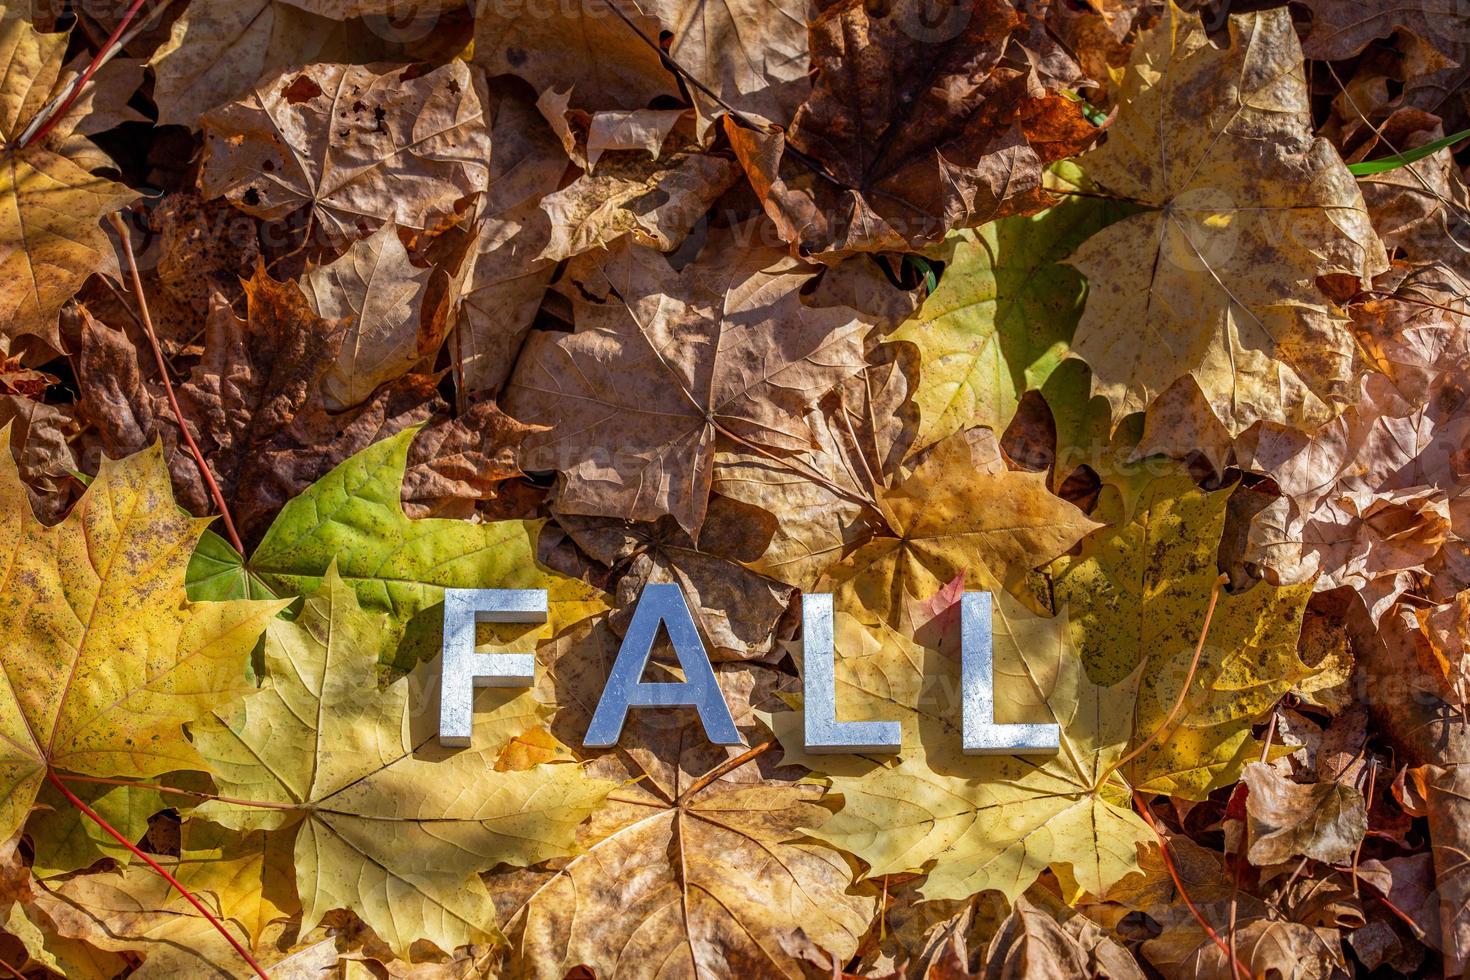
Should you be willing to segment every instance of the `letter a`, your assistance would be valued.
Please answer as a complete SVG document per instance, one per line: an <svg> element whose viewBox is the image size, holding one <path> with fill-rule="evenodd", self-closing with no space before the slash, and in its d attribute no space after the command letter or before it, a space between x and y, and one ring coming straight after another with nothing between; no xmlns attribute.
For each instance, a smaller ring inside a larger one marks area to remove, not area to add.
<svg viewBox="0 0 1470 980"><path fill-rule="evenodd" d="M584 746L592 748L612 747L618 742L630 707L695 706L710 742L721 745L744 744L717 683L711 664L679 587L673 584L648 584L641 595L585 737ZM666 629L686 680L682 682L643 682L641 678L646 669L660 624Z"/></svg>

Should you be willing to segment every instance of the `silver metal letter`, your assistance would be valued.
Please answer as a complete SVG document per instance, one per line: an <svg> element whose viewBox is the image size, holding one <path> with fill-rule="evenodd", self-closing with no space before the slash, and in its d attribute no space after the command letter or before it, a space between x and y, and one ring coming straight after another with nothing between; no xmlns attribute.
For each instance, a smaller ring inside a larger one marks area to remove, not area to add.
<svg viewBox="0 0 1470 980"><path fill-rule="evenodd" d="M471 589L446 588L444 598L439 741L446 746L467 746L471 744L474 692L475 687L515 687L532 685L534 678L535 654L483 654L475 652L476 622L545 622L548 611L547 590Z"/></svg>
<svg viewBox="0 0 1470 980"><path fill-rule="evenodd" d="M867 752L875 753L897 753L901 746L901 725L893 721L837 721L836 714L835 663L832 595L807 593L802 596L803 665L802 672L806 750L813 753Z"/></svg>
<svg viewBox="0 0 1470 980"><path fill-rule="evenodd" d="M992 600L989 592L964 592L961 598L963 735L963 751L967 754L1018 754L1051 753L1059 748L1059 727L1055 724L999 724L995 722L992 633Z"/></svg>
<svg viewBox="0 0 1470 980"><path fill-rule="evenodd" d="M640 596L631 621L586 734L583 746L597 748L615 746L620 736L630 707L695 706L710 742L721 745L743 744L681 591L676 584L648 584ZM686 679L682 682L643 682L641 678L646 669L660 624L664 625Z"/></svg>

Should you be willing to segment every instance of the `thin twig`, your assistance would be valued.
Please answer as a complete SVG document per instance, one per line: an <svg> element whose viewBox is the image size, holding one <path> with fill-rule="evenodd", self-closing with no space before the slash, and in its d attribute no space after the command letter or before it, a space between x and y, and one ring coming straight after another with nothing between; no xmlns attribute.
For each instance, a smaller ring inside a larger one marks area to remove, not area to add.
<svg viewBox="0 0 1470 980"><path fill-rule="evenodd" d="M47 778L71 803L124 847L162 877L197 909L260 977L269 980L269 976L245 948L203 904L167 870L125 837L70 790L48 767Z"/></svg>
<svg viewBox="0 0 1470 980"><path fill-rule="evenodd" d="M108 216L121 239L131 281L146 335L152 349L166 394L180 431L220 512L229 542L241 556L245 556L245 549L236 529L221 490L194 439L177 400L164 357L150 316L127 225L116 212Z"/></svg>
<svg viewBox="0 0 1470 980"><path fill-rule="evenodd" d="M1188 699L1188 694L1198 667L1221 591L1229 579L1223 572L1215 581L1212 587L1200 636L1178 697L1166 718L1142 743L1111 766L1103 778L1120 769L1137 758L1157 741L1172 725Z"/></svg>
<svg viewBox="0 0 1470 980"><path fill-rule="evenodd" d="M1234 951L1219 935L1195 905L1185 888L1171 857L1167 840L1156 824L1146 803L1135 789L1133 796L1135 804L1145 822L1158 838L1165 867L1187 908L1211 940L1227 957L1232 968L1232 972L1246 980L1251 980L1251 975L1237 957Z"/></svg>
<svg viewBox="0 0 1470 980"><path fill-rule="evenodd" d="M775 744L775 740L768 740L735 757L730 758L694 782L689 788L679 795L676 804L683 802L713 782L762 754Z"/></svg>
<svg viewBox="0 0 1470 980"><path fill-rule="evenodd" d="M133 0L117 26L79 77L70 85L69 90L59 103L45 106L23 133L17 143L22 149L46 137L65 116L97 71L120 49L119 40L146 0Z"/></svg>

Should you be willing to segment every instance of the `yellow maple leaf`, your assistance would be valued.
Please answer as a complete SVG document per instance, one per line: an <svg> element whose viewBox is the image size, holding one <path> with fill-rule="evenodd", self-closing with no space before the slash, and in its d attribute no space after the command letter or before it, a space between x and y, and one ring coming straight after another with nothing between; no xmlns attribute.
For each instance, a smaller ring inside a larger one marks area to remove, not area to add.
<svg viewBox="0 0 1470 980"><path fill-rule="evenodd" d="M156 445L121 461L103 460L96 479L62 524L46 527L35 520L10 453L0 453L0 717L0 838L12 834L24 821L47 771L106 779L145 779L176 770L205 768L181 727L249 689L248 655L265 626L286 603L282 601L189 602L184 594L184 576L193 549L209 521L188 516L175 505L160 445Z"/></svg>
<svg viewBox="0 0 1470 980"><path fill-rule="evenodd" d="M0 6L0 78L7 80L0 88L0 279L8 284L0 294L0 351L19 335L36 334L57 350L62 349L55 322L59 309L94 271L118 275L116 255L99 223L101 217L126 205L138 195L124 186L88 172L106 161L90 142L75 132L87 104L80 100L43 139L27 143L34 120L59 89L68 41L67 34L41 34L20 17L8 16Z"/></svg>
<svg viewBox="0 0 1470 980"><path fill-rule="evenodd" d="M569 851L577 826L616 784L590 777L576 764L544 764L520 771L496 771L496 760L511 739L542 721L545 713L530 693L484 688L478 698L473 749L453 750L440 746L435 728L438 663L427 664L380 691L376 673L380 644L392 636L386 615L365 610L333 565L295 621L271 623L265 645L266 680L258 693L190 729L225 796L194 811L233 830L278 832L294 845L295 876L302 906L302 932L311 930L333 908L352 909L401 957L417 939L427 939L443 950L498 937L493 906L477 873L503 863L525 866Z"/></svg>
<svg viewBox="0 0 1470 980"><path fill-rule="evenodd" d="M877 502L888 528L827 569L817 589L834 592L836 604L865 621L900 625L905 599L925 599L960 574L967 589L1019 589L1029 571L1070 550L1083 536L1101 526L1069 502L1050 493L1045 474L1009 471L988 430L969 430L941 440L906 479L893 488L878 490Z"/></svg>
<svg viewBox="0 0 1470 980"><path fill-rule="evenodd" d="M1230 44L1217 48L1198 19L1172 6L1136 48L1120 96L1121 107L1104 145L1080 160L1089 178L1116 196L1145 205L1147 210L1109 226L1088 240L1071 260L1089 280L1089 296L1072 348L1094 371L1093 391L1110 402L1114 421L1146 408L1178 378L1191 373L1220 421L1235 435L1262 418L1310 430L1328 420L1352 397L1362 368L1348 320L1316 287L1316 277L1340 273L1366 282L1388 265L1353 177L1330 143L1314 137L1305 71L1290 12L1283 8L1230 16Z"/></svg>

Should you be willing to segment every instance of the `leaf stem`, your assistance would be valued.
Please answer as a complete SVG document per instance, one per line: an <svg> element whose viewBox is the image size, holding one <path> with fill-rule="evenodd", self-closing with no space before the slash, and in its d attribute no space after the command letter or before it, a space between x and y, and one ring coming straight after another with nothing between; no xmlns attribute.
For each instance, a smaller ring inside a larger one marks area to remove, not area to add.
<svg viewBox="0 0 1470 980"><path fill-rule="evenodd" d="M1136 806L1145 822L1158 838L1164 864L1180 896L1193 916L1214 943L1227 957L1232 969L1232 974L1251 980L1251 974L1239 960L1231 946L1226 944L1192 901L1180 877L1170 854L1168 841L1158 827L1146 803L1138 791L1133 790L1133 798Z"/></svg>
<svg viewBox="0 0 1470 980"><path fill-rule="evenodd" d="M775 744L775 740L768 740L734 757L730 758L701 777L679 796L676 805L682 803L718 779L762 754Z"/></svg>
<svg viewBox="0 0 1470 980"><path fill-rule="evenodd" d="M236 529L221 491L191 432L182 412L169 376L168 368L155 332L146 301L127 225L116 212L108 216L121 239L133 289L141 315L145 333L154 354L160 377L173 413L183 438L194 459L204 481L220 512L229 542L243 558L245 549Z"/></svg>
<svg viewBox="0 0 1470 980"><path fill-rule="evenodd" d="M1164 721L1140 744L1110 767L1104 778L1133 761L1154 744L1172 725L1188 699L1189 692L1201 658L1203 650L1222 589L1228 581L1228 576L1222 573L1217 578L1212 587L1203 625L1194 653L1177 699Z"/></svg>
<svg viewBox="0 0 1470 980"><path fill-rule="evenodd" d="M227 797L209 793L166 786L161 784L145 783L128 780L76 775L68 775L61 778L67 781L133 787L163 793L170 793L210 801L216 801L233 805L270 809L293 810L299 809L294 804L256 801Z"/></svg>
<svg viewBox="0 0 1470 980"><path fill-rule="evenodd" d="M223 936L260 978L270 980L269 976L245 948L201 902L168 871L124 836L71 791L49 766L46 773L49 781L79 810L135 856L144 862L164 879L195 907L197 911Z"/></svg>
<svg viewBox="0 0 1470 980"><path fill-rule="evenodd" d="M133 0L115 29L93 58L84 71L70 87L68 94L54 108L50 106L44 120L35 131L19 140L22 149L45 138L66 115L93 76L112 56L122 35L143 5L144 0Z"/></svg>

